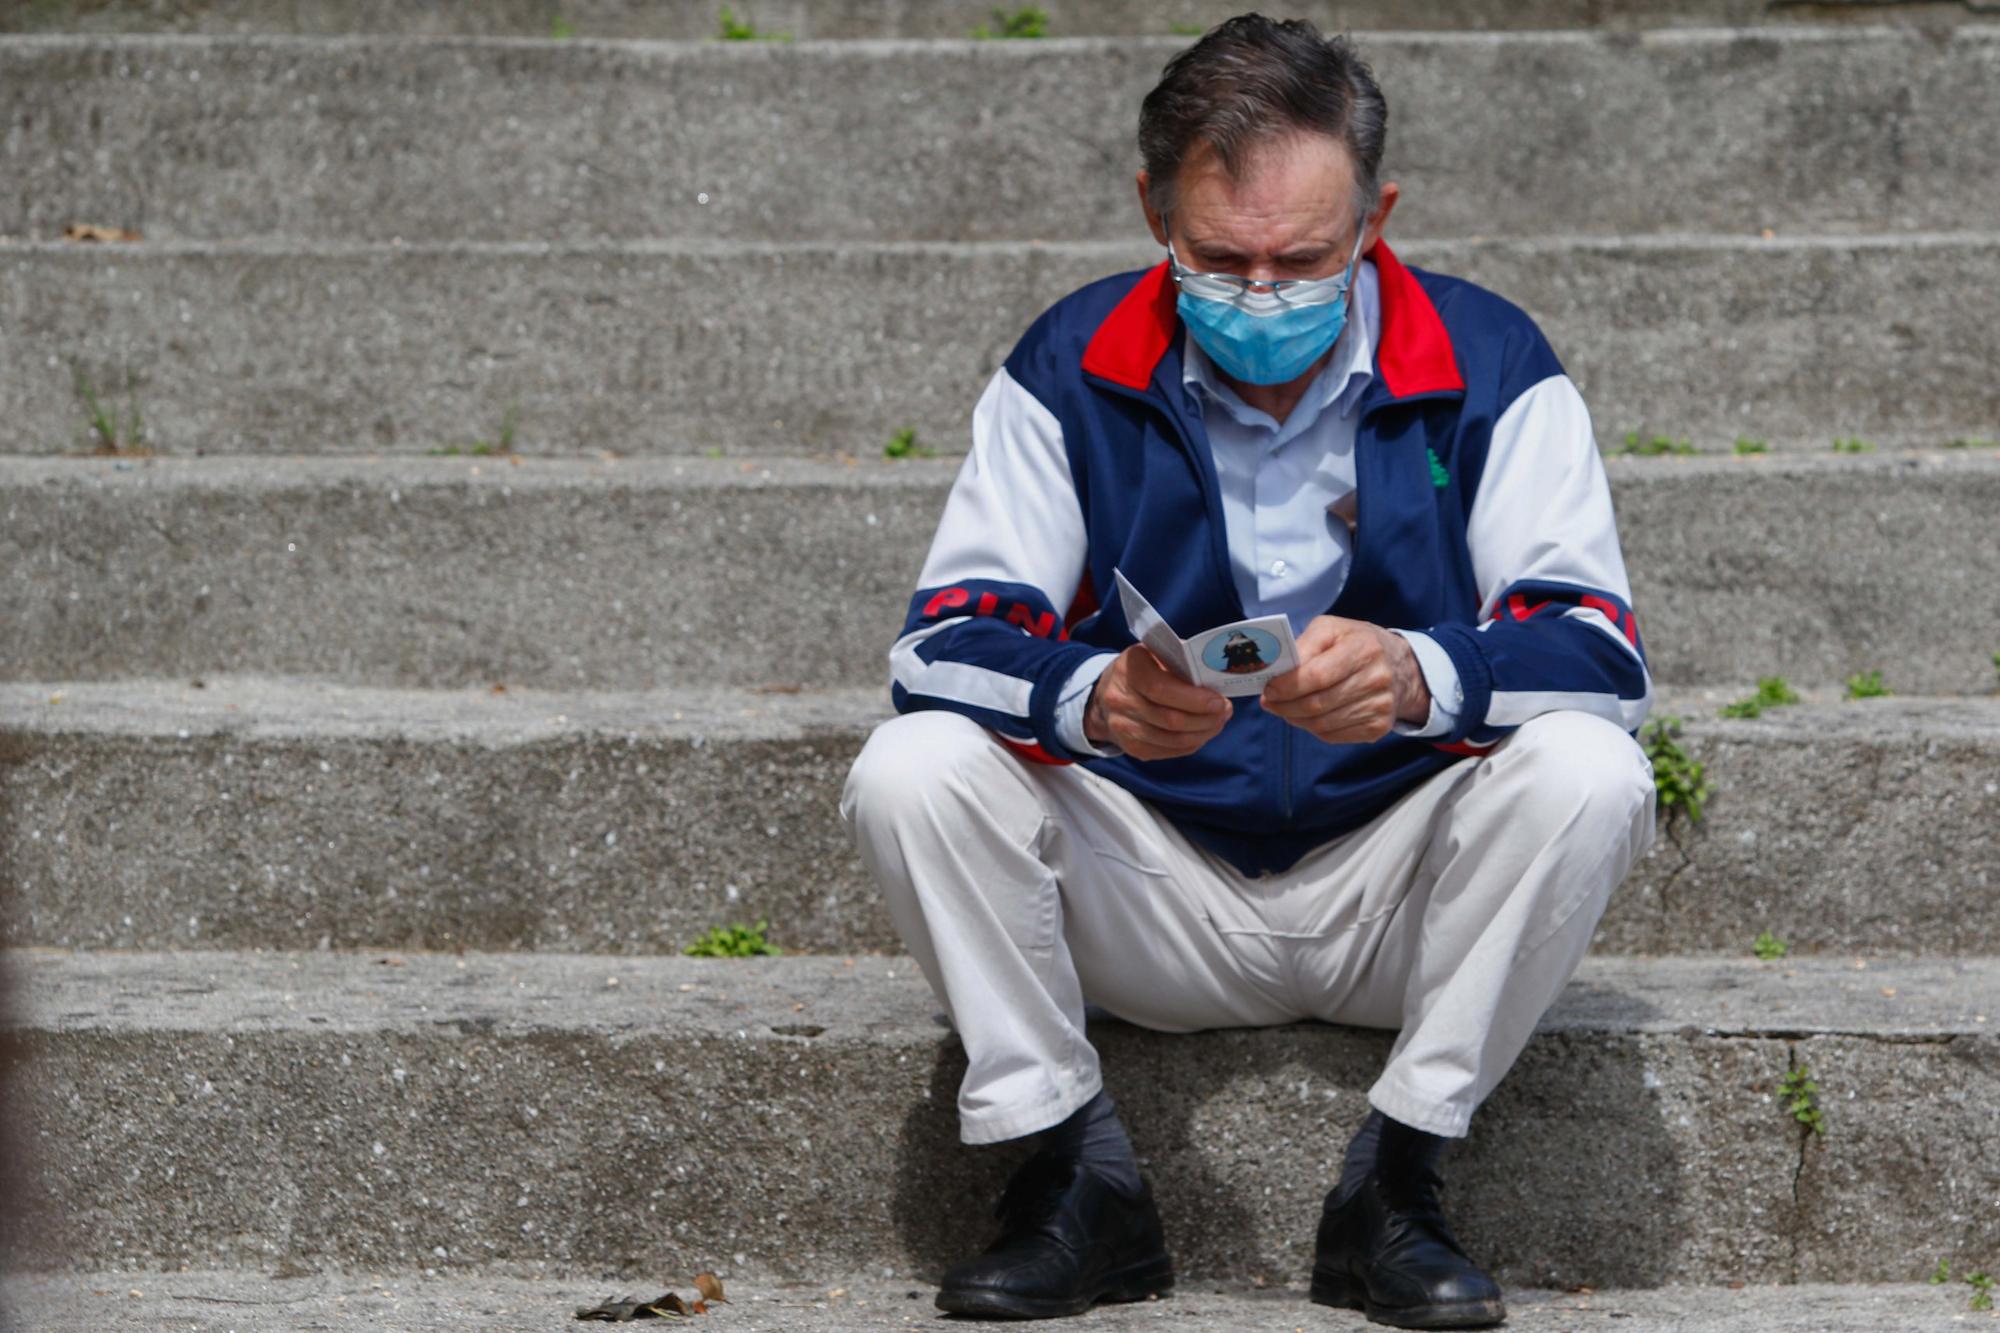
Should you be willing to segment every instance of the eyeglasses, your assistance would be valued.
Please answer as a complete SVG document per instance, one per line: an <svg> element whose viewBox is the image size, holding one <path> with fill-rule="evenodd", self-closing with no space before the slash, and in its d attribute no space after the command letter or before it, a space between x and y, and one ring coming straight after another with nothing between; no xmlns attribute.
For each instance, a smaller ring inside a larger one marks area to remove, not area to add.
<svg viewBox="0 0 2000 1333"><path fill-rule="evenodd" d="M1257 280L1226 273L1198 272L1188 269L1179 262L1170 239L1167 244L1171 275L1181 289L1196 297L1234 303L1261 290L1284 305L1302 307L1338 301L1351 285L1354 270L1367 229L1364 221L1359 228L1353 252L1345 269L1340 275L1314 279L1285 279ZM1163 228L1170 225L1167 216L1162 216Z"/></svg>

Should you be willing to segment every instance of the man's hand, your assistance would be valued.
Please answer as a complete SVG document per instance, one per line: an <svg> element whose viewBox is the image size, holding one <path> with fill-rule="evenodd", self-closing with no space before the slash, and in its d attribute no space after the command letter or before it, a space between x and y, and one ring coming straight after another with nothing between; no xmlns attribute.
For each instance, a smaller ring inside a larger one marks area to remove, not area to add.
<svg viewBox="0 0 2000 1333"><path fill-rule="evenodd" d="M1429 717L1431 698L1413 651L1405 638L1368 622L1321 615L1313 619L1296 640L1300 666L1268 682L1260 698L1266 710L1330 743L1367 743L1383 737L1396 719L1420 724Z"/></svg>
<svg viewBox="0 0 2000 1333"><path fill-rule="evenodd" d="M1094 743L1113 742L1134 758L1148 760L1177 757L1193 753L1219 732L1234 711L1229 700L1218 692L1184 682L1170 672L1142 643L1127 647L1097 679L1084 716L1084 735Z"/></svg>

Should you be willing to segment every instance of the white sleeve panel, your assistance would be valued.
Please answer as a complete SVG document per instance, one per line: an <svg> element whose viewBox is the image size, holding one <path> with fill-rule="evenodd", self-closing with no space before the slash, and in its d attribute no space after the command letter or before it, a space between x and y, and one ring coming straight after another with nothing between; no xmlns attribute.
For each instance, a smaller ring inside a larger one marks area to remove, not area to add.
<svg viewBox="0 0 2000 1333"><path fill-rule="evenodd" d="M1553 580L1607 591L1630 603L1629 584L1617 537L1608 483L1586 408L1571 379L1558 373L1522 392L1496 423L1468 523L1468 543L1481 598L1479 620L1489 620L1505 587L1520 580Z"/></svg>
<svg viewBox="0 0 2000 1333"><path fill-rule="evenodd" d="M952 488L917 585L930 589L973 579L1022 583L1041 590L1058 616L1064 614L1076 594L1086 559L1086 531L1059 424L1049 409L1012 378L1004 365L992 378L973 411L971 449Z"/></svg>

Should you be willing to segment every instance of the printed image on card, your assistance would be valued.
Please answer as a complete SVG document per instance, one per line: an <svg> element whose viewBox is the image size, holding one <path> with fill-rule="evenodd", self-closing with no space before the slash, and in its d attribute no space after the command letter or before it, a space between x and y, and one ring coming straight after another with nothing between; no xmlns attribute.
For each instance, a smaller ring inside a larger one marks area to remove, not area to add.
<svg viewBox="0 0 2000 1333"><path fill-rule="evenodd" d="M1220 626L1183 641L1119 570L1113 571L1121 603L1129 628L1155 655L1181 678L1231 697L1257 695L1268 681L1295 668L1298 659L1289 621L1283 615L1262 617Z"/></svg>

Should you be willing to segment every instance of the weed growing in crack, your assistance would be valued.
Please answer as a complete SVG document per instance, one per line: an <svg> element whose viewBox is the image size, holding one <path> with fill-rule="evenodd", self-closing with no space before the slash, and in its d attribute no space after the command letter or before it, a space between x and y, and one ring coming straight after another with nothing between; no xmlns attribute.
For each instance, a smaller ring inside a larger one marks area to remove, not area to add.
<svg viewBox="0 0 2000 1333"><path fill-rule="evenodd" d="M1810 1076L1809 1070L1803 1065L1794 1065L1785 1075L1779 1086L1779 1095L1787 1100L1786 1110L1802 1127L1802 1135L1826 1135L1824 1117L1815 1097L1820 1087Z"/></svg>
<svg viewBox="0 0 2000 1333"><path fill-rule="evenodd" d="M884 459L928 458L935 456L935 451L920 443L914 427L905 427L893 433L883 450Z"/></svg>
<svg viewBox="0 0 2000 1333"><path fill-rule="evenodd" d="M1753 951L1760 960L1769 961L1784 957L1788 954L1788 946L1786 942L1776 937L1770 930L1766 929L1759 934L1753 943Z"/></svg>
<svg viewBox="0 0 2000 1333"><path fill-rule="evenodd" d="M791 32L760 32L751 20L737 18L730 8L724 6L718 14L719 40L748 42L753 41L765 41L788 42L792 40Z"/></svg>
<svg viewBox="0 0 2000 1333"><path fill-rule="evenodd" d="M1927 1281L1932 1285L1942 1285L1950 1281L1949 1264L1948 1259L1940 1258L1934 1271Z"/></svg>
<svg viewBox="0 0 2000 1333"><path fill-rule="evenodd" d="M1992 1294L1996 1281L1984 1272L1975 1272L1964 1279L1974 1289L1969 1308L1975 1311L1989 1311L1993 1309L1993 1299Z"/></svg>
<svg viewBox="0 0 2000 1333"><path fill-rule="evenodd" d="M1891 696L1892 692L1884 683L1881 670L1869 670L1849 677L1846 682L1845 698L1850 700Z"/></svg>
<svg viewBox="0 0 2000 1333"><path fill-rule="evenodd" d="M1677 439L1658 434L1645 436L1638 430L1626 432L1622 453L1629 455L1648 456L1695 455L1698 451L1688 437Z"/></svg>
<svg viewBox="0 0 2000 1333"><path fill-rule="evenodd" d="M1782 676L1760 677L1755 695L1724 706L1719 711L1719 716L1726 718L1757 718L1767 708L1789 705L1800 702L1800 697Z"/></svg>
<svg viewBox="0 0 2000 1333"><path fill-rule="evenodd" d="M1705 779L1705 765L1692 759L1677 741L1682 720L1675 715L1649 723L1639 736L1653 767L1658 801L1667 811L1669 819L1679 810L1694 822L1701 819L1711 790Z"/></svg>
<svg viewBox="0 0 2000 1333"><path fill-rule="evenodd" d="M106 408L80 367L73 366L73 389L85 410L92 443L91 453L103 456L149 456L153 451L145 445L145 433L136 396L129 400L126 422L122 434L115 412Z"/></svg>
<svg viewBox="0 0 2000 1333"><path fill-rule="evenodd" d="M1038 39L1048 36L1049 16L1046 11L1034 6L1026 6L1011 12L999 8L993 9L994 26L980 25L971 31L970 36L977 40L1006 39Z"/></svg>
<svg viewBox="0 0 2000 1333"><path fill-rule="evenodd" d="M688 956L734 958L779 955L784 951L766 939L769 922L761 918L753 925L740 924L712 927L683 952Z"/></svg>

